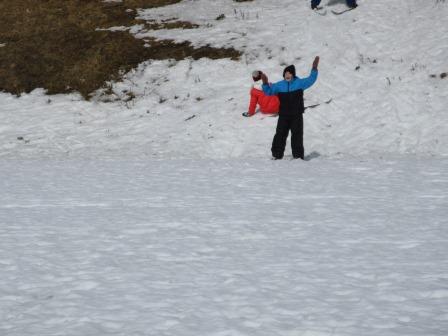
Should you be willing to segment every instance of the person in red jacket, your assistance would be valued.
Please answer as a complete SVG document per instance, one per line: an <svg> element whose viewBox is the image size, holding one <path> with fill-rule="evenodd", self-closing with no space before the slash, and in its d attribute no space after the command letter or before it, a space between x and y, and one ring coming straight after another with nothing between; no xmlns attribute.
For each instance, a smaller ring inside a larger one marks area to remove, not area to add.
<svg viewBox="0 0 448 336"><path fill-rule="evenodd" d="M263 93L261 78L262 72L257 70L252 73L254 83L250 92L250 102L248 112L244 112L242 116L248 117L253 116L256 112L257 103L259 105L261 113L266 114L277 114L279 111L279 100L277 96L268 96Z"/></svg>

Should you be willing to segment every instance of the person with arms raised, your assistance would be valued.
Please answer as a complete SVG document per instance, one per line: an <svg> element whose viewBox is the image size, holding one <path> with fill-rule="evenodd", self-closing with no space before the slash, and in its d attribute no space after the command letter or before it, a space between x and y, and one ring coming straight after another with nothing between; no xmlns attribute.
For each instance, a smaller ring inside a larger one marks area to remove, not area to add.
<svg viewBox="0 0 448 336"><path fill-rule="evenodd" d="M261 74L261 78L263 82L263 91L267 96L277 95L280 101L279 112L279 118L277 123L276 132L272 144L271 152L274 160L283 158L289 131L291 131L291 146L293 158L298 159L304 159L303 133L303 121L304 105L303 92L314 84L318 76L319 55L314 60L311 72L309 76L305 78L300 78L296 76L295 66L291 65L285 68L283 72L283 80L273 84L270 84L265 73Z"/></svg>

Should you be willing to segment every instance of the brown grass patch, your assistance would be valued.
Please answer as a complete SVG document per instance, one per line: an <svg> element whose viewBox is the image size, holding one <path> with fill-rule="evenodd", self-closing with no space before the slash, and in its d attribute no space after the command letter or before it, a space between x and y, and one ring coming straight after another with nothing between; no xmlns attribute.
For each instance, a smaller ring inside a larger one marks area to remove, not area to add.
<svg viewBox="0 0 448 336"><path fill-rule="evenodd" d="M0 90L18 94L31 91L36 88L45 88L49 94L64 93L78 91L86 98L94 91L102 86L106 81L119 79L122 74L127 72L142 62L149 59L165 59L172 58L179 60L190 56L196 59L201 57L238 59L241 53L233 49L218 49L209 47L195 48L188 42L176 44L171 41L150 41L151 48L144 47L144 41L135 38L126 31L98 31L97 28L107 28L115 26L128 26L144 23L147 29L176 28L196 28L194 24L170 20L160 23L139 21L135 19L136 8L149 8L176 3L181 0L125 0L121 2L105 2L98 0L48 0L44 1L26 0L0 1Z"/></svg>
<svg viewBox="0 0 448 336"><path fill-rule="evenodd" d="M187 21L182 21L175 18L171 18L173 19L167 19L160 21L162 22L157 22L153 20L145 22L144 27L147 30L173 29L192 29L199 28L200 26Z"/></svg>

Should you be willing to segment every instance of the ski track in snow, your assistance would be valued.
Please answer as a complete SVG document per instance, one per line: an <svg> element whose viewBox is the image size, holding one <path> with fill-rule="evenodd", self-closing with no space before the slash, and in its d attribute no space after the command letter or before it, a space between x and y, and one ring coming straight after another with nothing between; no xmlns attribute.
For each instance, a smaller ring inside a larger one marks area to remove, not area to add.
<svg viewBox="0 0 448 336"><path fill-rule="evenodd" d="M316 159L311 161L219 160L101 161L63 160L9 161L0 163L0 268L0 334L10 336L41 335L399 335L446 335L448 328L448 234L446 223L448 204L448 160L361 161Z"/></svg>

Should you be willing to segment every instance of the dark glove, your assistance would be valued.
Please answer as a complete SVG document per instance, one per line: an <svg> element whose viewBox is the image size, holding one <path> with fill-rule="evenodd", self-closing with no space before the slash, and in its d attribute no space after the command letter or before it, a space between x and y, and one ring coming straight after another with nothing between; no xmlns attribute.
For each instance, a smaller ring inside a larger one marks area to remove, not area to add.
<svg viewBox="0 0 448 336"><path fill-rule="evenodd" d="M318 56L316 56L313 62L312 69L317 70L318 68L320 57Z"/></svg>
<svg viewBox="0 0 448 336"><path fill-rule="evenodd" d="M266 74L263 73L262 72L261 77L263 84L268 84L268 76L267 78Z"/></svg>

